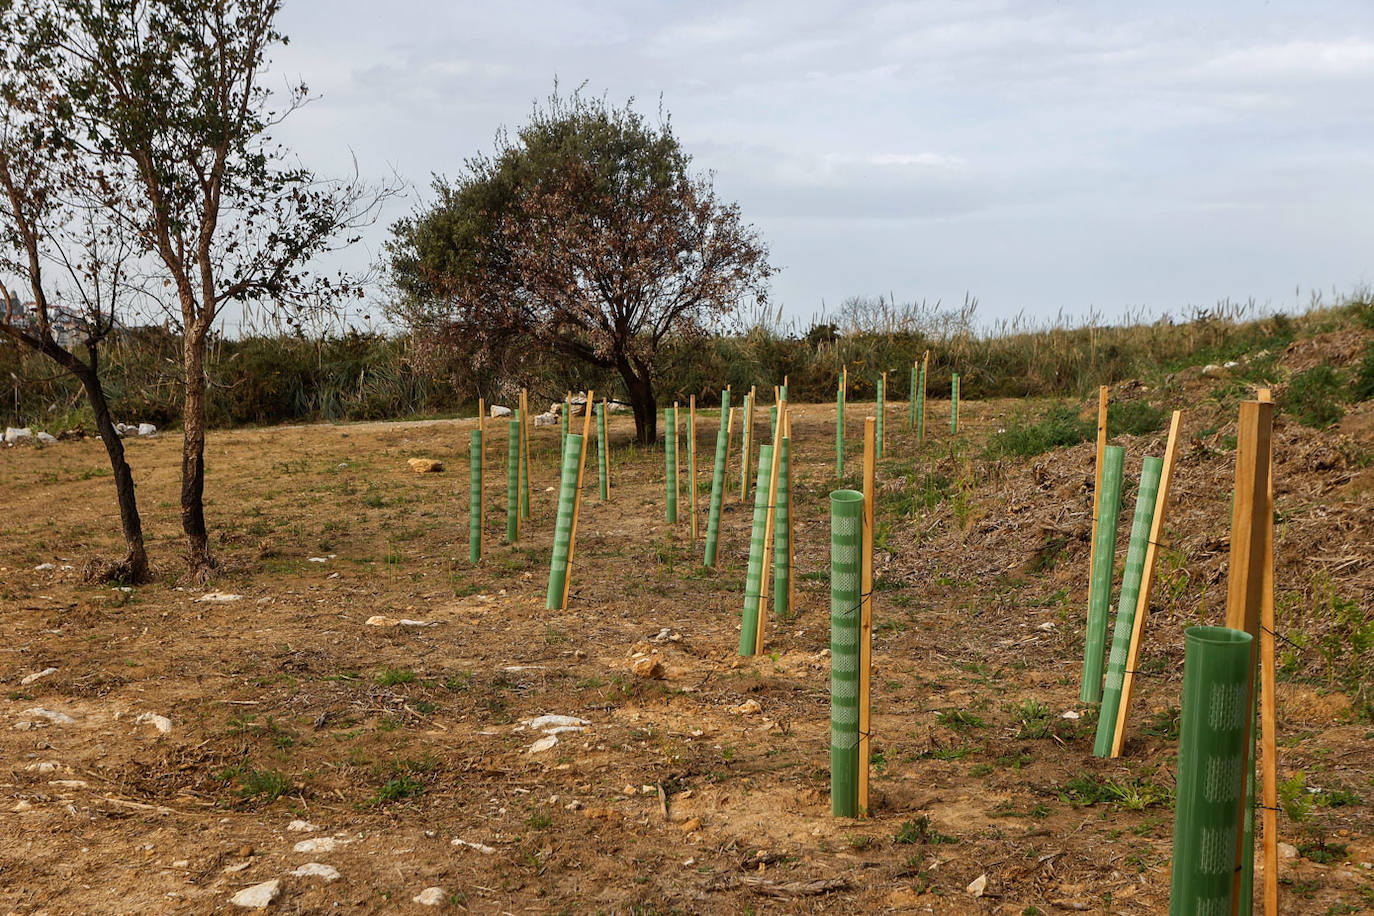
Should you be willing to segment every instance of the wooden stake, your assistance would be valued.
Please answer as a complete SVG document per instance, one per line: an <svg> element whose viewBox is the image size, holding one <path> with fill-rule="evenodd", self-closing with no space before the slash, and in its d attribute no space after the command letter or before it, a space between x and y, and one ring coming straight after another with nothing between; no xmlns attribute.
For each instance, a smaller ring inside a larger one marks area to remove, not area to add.
<svg viewBox="0 0 1374 916"><path fill-rule="evenodd" d="M691 394L689 399L688 445L689 491L690 538L694 543L698 536L697 499L697 483L695 475L695 395Z"/></svg>
<svg viewBox="0 0 1374 916"><path fill-rule="evenodd" d="M1093 494L1093 513L1090 546L1090 557L1088 566L1090 573L1094 566L1097 530L1098 526L1097 511L1098 496L1101 490L1104 456L1107 443L1107 416L1109 397L1109 387L1100 385L1099 392L1095 478ZM1128 671L1133 670L1133 666L1128 665ZM1161 492L1165 491L1162 483Z"/></svg>
<svg viewBox="0 0 1374 916"><path fill-rule="evenodd" d="M864 424L863 489L864 494L860 575L859 674L858 802L860 813L867 816L869 808L869 763L871 755L870 731L871 723L871 659L873 560L876 440L876 417L867 417Z"/></svg>
<svg viewBox="0 0 1374 916"><path fill-rule="evenodd" d="M574 554L584 476L585 461L590 430L591 410L584 410L584 427L581 440L577 478L573 507L572 524L570 529L567 562L562 600L562 610L567 611ZM588 407L592 403L594 392L588 390L586 400Z"/></svg>
<svg viewBox="0 0 1374 916"><path fill-rule="evenodd" d="M778 437L786 410L786 402L781 402L778 406L778 419L774 431L769 489L761 571L760 596L757 632L754 655L762 655L764 620L765 622L770 576L769 571L774 533L774 515L777 498L778 480L780 465L780 449L777 445L779 441Z"/></svg>
<svg viewBox="0 0 1374 916"><path fill-rule="evenodd" d="M1269 458L1271 451L1272 404L1254 401L1240 403L1237 439L1236 470L1228 584L1226 626L1249 633L1253 638L1250 690L1242 705L1246 711L1244 729L1246 735L1241 764L1242 775L1253 771L1254 736L1251 732L1254 689L1254 664L1259 654L1259 625L1263 600L1264 561L1263 556L1266 544L1266 518L1272 517L1269 505ZM1232 914L1239 913L1246 870L1242 865L1245 848L1245 818L1254 816L1247 804L1242 804L1234 857L1235 875L1233 881Z"/></svg>
<svg viewBox="0 0 1374 916"><path fill-rule="evenodd" d="M1123 746L1135 675L1138 668L1144 625L1148 613L1155 568L1162 539L1162 534L1181 423L1182 411L1174 411L1172 417L1161 470L1160 480L1144 563L1143 577L1138 597L1126 663L1111 752L1111 757L1119 757Z"/></svg>
<svg viewBox="0 0 1374 916"><path fill-rule="evenodd" d="M1270 441L1268 491L1269 509L1262 521L1264 540L1261 559L1263 565L1260 622L1260 658L1261 706L1260 765L1262 780L1262 805L1264 882L1263 897L1266 916L1278 916L1278 883L1279 875L1277 813L1277 761L1276 746L1277 730L1275 685L1276 673L1275 658L1273 489L1272 434ZM1272 403L1271 391L1266 388L1259 391L1258 400L1263 403Z"/></svg>

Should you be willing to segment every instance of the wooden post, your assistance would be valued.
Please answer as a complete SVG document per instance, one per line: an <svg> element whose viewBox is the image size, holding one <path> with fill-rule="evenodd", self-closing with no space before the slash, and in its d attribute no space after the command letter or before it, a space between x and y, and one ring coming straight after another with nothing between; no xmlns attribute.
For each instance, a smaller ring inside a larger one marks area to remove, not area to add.
<svg viewBox="0 0 1374 916"><path fill-rule="evenodd" d="M1235 488L1228 583L1226 626L1249 633L1253 637L1250 673L1250 690L1241 705L1246 736L1241 763L1242 794L1253 770L1254 737L1252 733L1255 663L1259 649L1259 626L1263 601L1264 567L1263 557L1266 545L1266 518L1272 517L1269 501L1270 454L1273 404L1246 400L1240 404L1237 440ZM1254 811L1248 804L1242 804L1234 857L1235 874L1233 885L1232 914L1241 913L1243 889L1249 885L1253 869L1245 861L1254 834L1246 827L1252 823Z"/></svg>
<svg viewBox="0 0 1374 916"><path fill-rule="evenodd" d="M688 467L690 527L690 539L694 543L698 536L697 499L697 483L695 473L695 395L691 394L689 398L689 409L687 430L688 436L687 450L688 454Z"/></svg>
<svg viewBox="0 0 1374 916"><path fill-rule="evenodd" d="M1265 916L1278 916L1278 884L1279 872L1277 818L1277 774L1276 743L1277 739L1274 592L1274 558L1272 432L1270 438L1268 492L1269 510L1261 521L1264 531L1264 541L1261 558L1263 564L1260 621L1260 660L1261 706L1260 767L1262 779L1262 805L1264 884L1263 895ZM1266 388L1259 391L1258 400L1263 403L1272 403L1271 391Z"/></svg>
<svg viewBox="0 0 1374 916"><path fill-rule="evenodd" d="M567 563L561 609L567 611L575 546L583 484L587 444L590 434L590 426L591 410L584 410L584 426L581 443L575 495L574 497L572 523L569 539ZM589 390L586 394L586 402L589 407L595 393Z"/></svg>
<svg viewBox="0 0 1374 916"><path fill-rule="evenodd" d="M1122 689L1111 752L1111 757L1119 757L1122 750L1128 717L1128 707L1138 666L1145 619L1148 614L1152 586L1162 535L1181 422L1182 411L1173 411L1164 457L1144 565L1143 577L1137 603L1123 679Z"/></svg>
<svg viewBox="0 0 1374 916"><path fill-rule="evenodd" d="M774 514L776 505L780 462L779 434L781 429L782 419L786 412L786 401L778 404L778 420L774 430L769 489L761 571L759 611L758 627L754 655L762 655L764 622L766 613L770 576L769 570L774 532Z"/></svg>
<svg viewBox="0 0 1374 916"><path fill-rule="evenodd" d="M1107 416L1109 396L1109 386L1100 386L1099 393L1096 456L1094 489L1092 496L1093 514L1091 531L1089 569L1091 578L1091 571L1094 567L1098 521L1096 508L1101 490L1104 456L1107 443ZM1167 488L1166 481L1161 481L1161 492L1165 492ZM1134 665L1128 665L1128 671L1134 670ZM1124 707L1124 700L1127 695L1123 695L1122 709Z"/></svg>
<svg viewBox="0 0 1374 916"><path fill-rule="evenodd" d="M869 772L871 752L870 734L871 718L871 658L873 563L876 438L876 418L867 417L864 424L863 483L862 491L864 496L860 576L859 673L858 804L861 815L867 816L869 812Z"/></svg>

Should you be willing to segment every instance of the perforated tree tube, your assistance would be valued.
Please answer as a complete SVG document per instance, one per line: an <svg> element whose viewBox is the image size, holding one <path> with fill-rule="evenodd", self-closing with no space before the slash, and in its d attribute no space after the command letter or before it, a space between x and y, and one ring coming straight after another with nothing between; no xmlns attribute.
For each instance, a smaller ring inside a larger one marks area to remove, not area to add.
<svg viewBox="0 0 1374 916"><path fill-rule="evenodd" d="M769 415L770 419L769 423L770 437L774 438L772 444L776 445L777 417L777 413L778 409L776 405L771 406Z"/></svg>
<svg viewBox="0 0 1374 916"><path fill-rule="evenodd" d="M1106 631L1112 584L1124 456L1124 448L1109 445L1104 452L1101 491L1096 495L1098 527L1091 574L1084 657L1080 694L1080 701L1096 703L1101 700Z"/></svg>
<svg viewBox="0 0 1374 916"><path fill-rule="evenodd" d="M519 420L513 420L508 423L508 453L507 471L508 473L506 510L507 520L506 541L513 544L518 540L519 526Z"/></svg>
<svg viewBox="0 0 1374 916"><path fill-rule="evenodd" d="M750 456L754 447L753 424L754 397L752 392L744 396L741 454L741 468L740 497L742 502L746 497L748 490L748 475L750 464Z"/></svg>
<svg viewBox="0 0 1374 916"><path fill-rule="evenodd" d="M885 380L880 376L876 383L876 416L875 437L877 444L877 457L883 457L885 449L884 430L885 398Z"/></svg>
<svg viewBox="0 0 1374 916"><path fill-rule="evenodd" d="M482 458L482 430L476 429L471 431L470 448L470 525L469 529L470 555L470 563L477 564L481 558L482 512L482 479L483 475Z"/></svg>
<svg viewBox="0 0 1374 916"><path fill-rule="evenodd" d="M1231 628L1194 626L1185 631L1185 655L1179 747L1170 904L1170 915L1231 914L1238 827L1245 795L1244 750L1251 710L1250 691L1252 636Z"/></svg>
<svg viewBox="0 0 1374 916"><path fill-rule="evenodd" d="M665 448L666 520L670 523L677 523L677 450L676 407L665 408L664 414L668 437Z"/></svg>
<svg viewBox="0 0 1374 916"><path fill-rule="evenodd" d="M915 364L913 364L910 371L910 400L908 427L909 432L915 429L915 425L917 390L917 369Z"/></svg>
<svg viewBox="0 0 1374 916"><path fill-rule="evenodd" d="M778 442L779 456L778 484L776 490L776 504L774 510L774 538L773 591L775 612L780 618L790 613L791 584L790 549L790 467L789 463L790 439L783 436Z"/></svg>
<svg viewBox="0 0 1374 916"><path fill-rule="evenodd" d="M919 369L918 376L917 411L917 436L919 441L923 441L924 435L925 400L926 376L926 368L923 362Z"/></svg>
<svg viewBox="0 0 1374 916"><path fill-rule="evenodd" d="M746 579L744 608L742 617L739 654L747 656L755 653L758 641L763 562L767 520L769 510L768 501L772 460L772 445L764 445L759 448L758 469L749 556Z"/></svg>
<svg viewBox="0 0 1374 916"><path fill-rule="evenodd" d="M842 481L844 476L845 455L844 451L845 429L845 392L842 384L837 389L836 401L837 405L836 432L836 481Z"/></svg>
<svg viewBox="0 0 1374 916"><path fill-rule="evenodd" d="M565 447L569 429L571 407L570 398L564 400L560 414L560 449Z"/></svg>
<svg viewBox="0 0 1374 916"><path fill-rule="evenodd" d="M598 448L598 466L599 498L603 501L608 500L609 490L608 447L606 435L606 426L605 403L596 405Z"/></svg>
<svg viewBox="0 0 1374 916"><path fill-rule="evenodd" d="M958 427L959 387L959 377L958 373L952 373L951 402L951 433L957 433Z"/></svg>
<svg viewBox="0 0 1374 916"><path fill-rule="evenodd" d="M1114 628L1093 754L1100 757L1110 756L1115 732L1128 652L1144 570L1145 559L1163 465L1162 458L1145 457L1143 463Z"/></svg>
<svg viewBox="0 0 1374 916"><path fill-rule="evenodd" d="M577 488L578 468L581 456L582 435L570 433L565 441L562 457L559 495L546 604L548 610L562 609L565 584L568 568L568 558Z"/></svg>
<svg viewBox="0 0 1374 916"><path fill-rule="evenodd" d="M726 422L729 412L729 395L726 391L722 396L722 419L718 430L709 507L704 559L704 564L709 567L716 566L721 508L724 496L726 454L728 446L728 432Z"/></svg>
<svg viewBox="0 0 1374 916"><path fill-rule="evenodd" d="M831 746L832 812L834 816L853 817L858 815L858 770L860 595L861 532L864 494L853 490L838 490L831 493Z"/></svg>
<svg viewBox="0 0 1374 916"><path fill-rule="evenodd" d="M520 464L519 472L520 476L519 485L520 517L525 520L531 517L528 447L523 439L528 430L524 428L528 418L522 417L520 411L516 410L515 415L522 427L519 464Z"/></svg>

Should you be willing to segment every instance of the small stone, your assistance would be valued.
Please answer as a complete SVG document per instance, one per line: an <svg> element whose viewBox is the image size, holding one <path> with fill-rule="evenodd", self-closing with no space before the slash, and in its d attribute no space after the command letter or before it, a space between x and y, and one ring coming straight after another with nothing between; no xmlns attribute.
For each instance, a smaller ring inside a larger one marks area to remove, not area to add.
<svg viewBox="0 0 1374 916"><path fill-rule="evenodd" d="M21 685L26 686L52 674L56 673L59 669L55 667L49 667L44 670L27 675L21 679Z"/></svg>
<svg viewBox="0 0 1374 916"><path fill-rule="evenodd" d="M58 442L57 438L44 431L39 431L36 436L37 440L45 444L52 444Z"/></svg>
<svg viewBox="0 0 1374 916"><path fill-rule="evenodd" d="M514 414L511 408L493 404L490 408L490 418L510 417Z"/></svg>
<svg viewBox="0 0 1374 916"><path fill-rule="evenodd" d="M740 704L732 708L730 711L736 715L753 715L761 713L761 704L756 700L751 698Z"/></svg>
<svg viewBox="0 0 1374 916"><path fill-rule="evenodd" d="M1067 710L1061 714L1061 718L1072 720L1076 720L1080 718L1080 714L1076 711L1072 710Z"/></svg>
<svg viewBox="0 0 1374 916"><path fill-rule="evenodd" d="M298 853L333 852L338 842L333 837L320 837L299 841L294 845L293 850Z"/></svg>
<svg viewBox="0 0 1374 916"><path fill-rule="evenodd" d="M44 563L38 565L34 567L34 571L49 571L54 569L55 565L51 563Z"/></svg>
<svg viewBox="0 0 1374 916"><path fill-rule="evenodd" d="M526 721L526 726L533 730L551 733L555 729L567 729L580 730L591 724L588 720L566 715L545 714Z"/></svg>
<svg viewBox="0 0 1374 916"><path fill-rule="evenodd" d="M215 592L207 592L194 600L198 603L221 603L242 600L245 596L238 594Z"/></svg>
<svg viewBox="0 0 1374 916"><path fill-rule="evenodd" d="M157 427L150 423L139 423L137 429L137 435L141 437L150 437L155 435L157 431Z"/></svg>
<svg viewBox="0 0 1374 916"><path fill-rule="evenodd" d="M645 656L635 660L632 664L632 672L639 677L651 679L662 678L664 672L662 662L655 656Z"/></svg>
<svg viewBox="0 0 1374 916"><path fill-rule="evenodd" d="M170 719L164 716L152 713L145 712L136 717L134 721L135 724L151 724L156 729L158 733L163 735L170 734L172 730L172 723Z"/></svg>
<svg viewBox="0 0 1374 916"><path fill-rule="evenodd" d="M67 725L74 724L75 719L64 713L42 707L33 707L23 711L20 715L42 719L56 725Z"/></svg>
<svg viewBox="0 0 1374 916"><path fill-rule="evenodd" d="M441 461L433 459L415 458L410 458L408 463L412 470L417 473L436 473L444 471L444 465Z"/></svg>
<svg viewBox="0 0 1374 916"><path fill-rule="evenodd" d="M559 424L559 419L558 414L551 412L535 415L534 422L535 427L555 426Z"/></svg>
<svg viewBox="0 0 1374 916"><path fill-rule="evenodd" d="M287 831L294 832L313 832L319 828L315 825L307 821L299 819L293 819L287 826Z"/></svg>
<svg viewBox="0 0 1374 916"><path fill-rule="evenodd" d="M988 881L986 874L983 874L970 883L966 889L967 893L975 897L982 897L985 893Z"/></svg>
<svg viewBox="0 0 1374 916"><path fill-rule="evenodd" d="M44 774L61 771L66 769L64 765L55 761L43 761L27 765L24 771Z"/></svg>
<svg viewBox="0 0 1374 916"><path fill-rule="evenodd" d="M682 823L680 827L681 832L685 833L689 833L700 829L702 823L700 817L694 817Z"/></svg>
<svg viewBox="0 0 1374 916"><path fill-rule="evenodd" d="M322 863L310 862L300 866L290 873L293 877L317 877L328 883L339 879L341 875L335 867Z"/></svg>
<svg viewBox="0 0 1374 916"><path fill-rule="evenodd" d="M533 754L541 753L550 750L558 744L560 739L555 735L547 735L534 742L528 749L528 753Z"/></svg>
<svg viewBox="0 0 1374 916"><path fill-rule="evenodd" d="M71 779L73 780L54 780L49 782L49 785L63 788L76 789L82 789L89 788L89 784L83 780Z"/></svg>
<svg viewBox="0 0 1374 916"><path fill-rule="evenodd" d="M189 868L189 860L183 859L172 861L170 868Z"/></svg>
<svg viewBox="0 0 1374 916"><path fill-rule="evenodd" d="M1217 380L1228 378L1231 373L1229 369L1215 364L1207 364L1201 371L1201 376L1205 378Z"/></svg>
<svg viewBox="0 0 1374 916"><path fill-rule="evenodd" d="M1287 859L1296 858L1298 854L1296 846L1280 841L1277 845L1278 851L1282 857Z"/></svg>
<svg viewBox="0 0 1374 916"><path fill-rule="evenodd" d="M441 887L434 886L426 888L413 898L413 902L421 905L430 906L437 906L443 904L447 899L446 891Z"/></svg>
<svg viewBox="0 0 1374 916"><path fill-rule="evenodd" d="M227 866L222 869L223 873L228 874L234 874L246 870L253 864L251 860L246 860L235 864Z"/></svg>
<svg viewBox="0 0 1374 916"><path fill-rule="evenodd" d="M26 441L32 438L32 431L28 428L19 428L7 427L4 434L4 440L6 444L15 444L22 441Z"/></svg>
<svg viewBox="0 0 1374 916"><path fill-rule="evenodd" d="M464 847L472 849L484 855L493 855L496 851L493 847L477 842L470 841L459 838L454 838L451 842L452 846Z"/></svg>
<svg viewBox="0 0 1374 916"><path fill-rule="evenodd" d="M238 907L264 909L271 905L279 895L281 884L279 879L274 879L243 889L230 898L230 902Z"/></svg>
<svg viewBox="0 0 1374 916"><path fill-rule="evenodd" d="M238 856L243 857L251 857L254 853L254 847L248 843L240 846L237 852Z"/></svg>

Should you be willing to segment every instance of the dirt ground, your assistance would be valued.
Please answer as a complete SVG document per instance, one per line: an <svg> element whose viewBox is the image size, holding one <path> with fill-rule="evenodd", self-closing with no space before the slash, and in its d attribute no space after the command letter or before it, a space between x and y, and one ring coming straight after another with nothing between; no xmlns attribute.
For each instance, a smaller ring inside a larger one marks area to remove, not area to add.
<svg viewBox="0 0 1374 916"><path fill-rule="evenodd" d="M738 439L733 447L718 569L706 569L684 521L665 523L662 451L635 448L625 414L612 421L612 499L601 503L589 472L567 613L543 610L555 507L557 429L535 429L533 516L516 545L505 545L505 423L489 435L485 559L468 565L467 437L473 421L254 429L212 434L208 448L207 510L222 570L205 588L179 584L178 436L128 441L158 581L133 589L81 584L83 562L118 553L108 466L98 441L0 450L0 597L6 636L1 652L0 913L227 913L233 893L280 878L274 912L427 912L412 899L434 886L439 911L491 913L1163 913L1167 908L1183 626L1223 618L1234 412L1182 384L1170 397L1190 411L1126 755L1115 761L1092 757L1095 711L1077 702L1086 595L1092 444L1023 459L984 460L982 447L997 430L1044 411L1043 401L964 402L958 438L948 431L948 403L932 402L926 443L908 433L906 403L888 406L888 457L881 463L875 627L873 816L838 820L828 813L828 504L834 476L834 406L798 406L793 433L797 608L788 620L767 619L764 656L736 655L751 511L739 502ZM1369 617L1374 596L1373 405L1365 404L1323 434L1279 422L1279 622L1293 638L1280 687L1280 776L1305 778L1279 827L1300 853L1281 862L1285 913L1374 913L1371 720L1341 687L1329 607ZM701 413L698 461L702 534L717 420ZM530 719L547 713L587 720L541 752ZM1162 454L1163 436L1122 437L1131 481L1144 454ZM873 404L850 404L849 471L855 484L859 424ZM637 653L659 656L663 678L636 677L630 667ZM414 474L409 457L443 459L444 473ZM310 862L333 867L338 879L292 873ZM1122 513L1121 555L1135 498L1131 483ZM427 625L369 626L376 614Z"/></svg>

